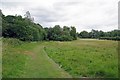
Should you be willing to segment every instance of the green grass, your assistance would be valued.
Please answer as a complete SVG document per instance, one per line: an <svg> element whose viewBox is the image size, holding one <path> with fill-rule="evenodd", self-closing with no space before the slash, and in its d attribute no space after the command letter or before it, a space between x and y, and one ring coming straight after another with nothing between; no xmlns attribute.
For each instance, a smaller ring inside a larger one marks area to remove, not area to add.
<svg viewBox="0 0 120 80"><path fill-rule="evenodd" d="M50 78L48 77L56 78L60 78L60 77L64 78L71 77L69 74L62 69L60 68L59 67L53 60L49 58L43 48L44 48L43 44L41 42L35 43L26 43L28 42L21 44L23 45L17 46L16 45L16 44L14 45L16 46L11 45L11 44L9 40L7 41L6 42L3 47L4 51L3 49L3 77L6 78L6 77L9 78L16 78L20 77L27 78ZM17 43L19 42L15 40L14 43L15 43Z"/></svg>
<svg viewBox="0 0 120 80"><path fill-rule="evenodd" d="M2 41L6 44L3 45L3 54L2 52L3 60L3 77L18 77L37 78L47 78L51 77L52 78L56 78L75 77L118 77L118 61L117 46L118 46L116 41L112 41L96 40L79 40L67 42L52 41L46 42L34 42L28 43L26 42L24 43L17 40L7 40L9 39Z"/></svg>
<svg viewBox="0 0 120 80"><path fill-rule="evenodd" d="M23 51L21 51L16 48L18 45L15 45L22 42L16 39L3 39L3 41L2 45L3 43L2 48L3 48L2 51L2 77L9 77L9 78L13 77L11 78L16 77L20 77L23 72L24 64L25 66L26 55L20 53ZM12 43L13 41L14 43L15 44Z"/></svg>
<svg viewBox="0 0 120 80"><path fill-rule="evenodd" d="M68 72L74 77L118 77L118 58L117 49L116 51L118 44L117 46L117 42L113 41L109 41L89 40L76 40L78 41L66 42L58 42L48 43L46 47L45 46L45 50L52 59L61 66L64 70Z"/></svg>
<svg viewBox="0 0 120 80"><path fill-rule="evenodd" d="M0 80L2 77L2 38L0 38Z"/></svg>
<svg viewBox="0 0 120 80"><path fill-rule="evenodd" d="M28 50L24 52L29 56L26 63L24 72L25 72L22 76L22 77L33 78L47 78L51 77L53 78L57 78L64 77L62 78L71 77L69 74L60 68L59 67L53 60L49 58L43 48L44 48L43 44L41 43L32 43L28 44L21 47L25 49L26 50ZM32 50L31 48L32 45Z"/></svg>

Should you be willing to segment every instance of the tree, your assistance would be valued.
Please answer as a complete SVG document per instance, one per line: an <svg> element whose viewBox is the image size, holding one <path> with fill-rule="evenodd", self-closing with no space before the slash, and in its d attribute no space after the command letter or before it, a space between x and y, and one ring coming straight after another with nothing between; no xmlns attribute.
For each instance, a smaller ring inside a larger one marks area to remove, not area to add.
<svg viewBox="0 0 120 80"><path fill-rule="evenodd" d="M6 37L11 38L15 38L19 39L23 41L36 41L47 40L62 41L67 41L76 40L77 38L76 32L76 28L74 27L68 28L70 27L65 26L62 28L61 29L60 25L55 25L52 29L51 27L49 28L44 28L39 24L37 24L28 19L32 18L31 17L30 13L28 12L30 11L26 12L26 16L25 18L21 18L23 17L19 15L18 17L18 15L12 16L13 15L4 16L3 14L2 19L3 23L1 24L3 25L2 32L3 37L8 38Z"/></svg>
<svg viewBox="0 0 120 80"><path fill-rule="evenodd" d="M58 41L59 40L58 36L59 38L62 34L62 30L60 26L59 25L55 25L52 29L51 31L53 32L51 32L52 40L57 40Z"/></svg>
<svg viewBox="0 0 120 80"><path fill-rule="evenodd" d="M86 31L82 31L79 35L80 38L89 38L90 37L88 32Z"/></svg>
<svg viewBox="0 0 120 80"><path fill-rule="evenodd" d="M70 35L74 38L72 39L75 40L77 39L76 28L72 26L71 27Z"/></svg>
<svg viewBox="0 0 120 80"><path fill-rule="evenodd" d="M63 26L63 34L69 36L70 36L70 28L66 26Z"/></svg>
<svg viewBox="0 0 120 80"><path fill-rule="evenodd" d="M69 41L73 40L74 34L72 37L70 33L72 32L71 31L69 27L65 26L62 28L58 25L55 25L52 29L51 27L49 28L44 28L47 34L47 40L51 40L60 41ZM74 31L75 30L76 33L76 29L75 29L71 30Z"/></svg>
<svg viewBox="0 0 120 80"><path fill-rule="evenodd" d="M0 10L0 37L2 37L2 19L3 15L1 9Z"/></svg>
<svg viewBox="0 0 120 80"><path fill-rule="evenodd" d="M91 34L90 34L92 38L99 38L99 31L97 30L92 29Z"/></svg>
<svg viewBox="0 0 120 80"><path fill-rule="evenodd" d="M24 15L26 19L32 21L33 23L34 19L33 17L32 19L30 12L28 10L25 15Z"/></svg>
<svg viewBox="0 0 120 80"><path fill-rule="evenodd" d="M39 41L44 39L45 33L44 28L43 30L42 26L39 25L34 23L29 20L27 20L23 18L20 16L13 16L7 15L9 16L3 16L3 21L2 26L3 24L2 33L3 37L8 37L17 38L24 41L38 41L39 39Z"/></svg>
<svg viewBox="0 0 120 80"><path fill-rule="evenodd" d="M105 35L105 33L104 32L100 30L99 33L99 38L102 37L106 36Z"/></svg>

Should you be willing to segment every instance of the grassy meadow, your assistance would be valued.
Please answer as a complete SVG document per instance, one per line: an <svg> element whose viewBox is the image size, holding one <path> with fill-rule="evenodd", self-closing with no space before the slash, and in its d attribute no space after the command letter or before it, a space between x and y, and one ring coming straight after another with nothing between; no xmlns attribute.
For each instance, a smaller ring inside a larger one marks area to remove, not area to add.
<svg viewBox="0 0 120 80"><path fill-rule="evenodd" d="M2 38L0 38L0 80L2 77Z"/></svg>
<svg viewBox="0 0 120 80"><path fill-rule="evenodd" d="M108 41L90 40L76 40L78 41L68 42L58 42L54 43L54 42L50 45L49 43L47 47L45 47L45 50L52 59L61 66L64 70L68 72L74 77L117 77L118 72L118 68L117 63L118 63L117 48L117 42L113 41Z"/></svg>
<svg viewBox="0 0 120 80"><path fill-rule="evenodd" d="M118 77L118 50L117 52L118 43L117 41L97 40L79 39L74 41L69 41L65 42L55 41L27 42L22 42L16 39L3 39L3 50L2 55L3 61L2 65L3 69L3 77L11 77L9 78L18 77L37 78L50 78L48 77L55 78L69 78L73 77L77 78L84 77L115 77L113 78Z"/></svg>

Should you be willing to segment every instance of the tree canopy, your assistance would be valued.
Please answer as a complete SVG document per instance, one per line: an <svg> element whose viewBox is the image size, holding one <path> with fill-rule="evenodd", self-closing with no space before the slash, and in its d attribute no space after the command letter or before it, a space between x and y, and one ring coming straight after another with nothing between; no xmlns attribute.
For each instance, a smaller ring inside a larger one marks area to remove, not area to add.
<svg viewBox="0 0 120 80"><path fill-rule="evenodd" d="M68 28L70 27L65 26L62 28L61 29L60 25L55 25L52 29L51 27L49 28L44 28L39 24L34 23L31 19L30 13L28 12L27 11L26 16L25 18L22 18L22 16L16 16L18 15L14 16L11 15L5 16L3 14L2 19L2 36L4 37L13 38L17 38L23 41L36 41L47 40L62 41L69 41L78 39L75 37L77 37L76 34L76 28L74 27Z"/></svg>
<svg viewBox="0 0 120 80"><path fill-rule="evenodd" d="M83 31L79 33L78 32L78 37L81 38L90 38L101 39L114 40L120 40L120 30L113 30L108 32L104 32L100 30L101 31L95 30L92 29L91 32Z"/></svg>
<svg viewBox="0 0 120 80"><path fill-rule="evenodd" d="M33 22L32 18L29 11L26 12L25 17L24 19L22 16L18 15L19 16L7 15L8 16L3 15L1 11L0 11L2 23L2 28L1 27L0 29L2 29L2 35L2 36L6 38L6 37L9 38L15 38L19 39L23 41L38 41L45 40L62 41L68 41L75 40L78 38L76 37L83 38L92 38L99 39L116 40L120 40L120 30L115 30L107 32L104 32L100 30L100 31L92 29L91 32L83 31L79 32L81 33L76 33L76 28L73 26L69 27L67 26L63 26L63 29L60 25L56 25L52 27L44 27L39 24Z"/></svg>

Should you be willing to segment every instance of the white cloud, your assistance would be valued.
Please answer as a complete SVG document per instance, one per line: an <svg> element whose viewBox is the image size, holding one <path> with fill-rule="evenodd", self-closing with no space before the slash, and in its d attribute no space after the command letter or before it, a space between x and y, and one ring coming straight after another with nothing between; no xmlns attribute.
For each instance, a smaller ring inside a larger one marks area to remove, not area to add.
<svg viewBox="0 0 120 80"><path fill-rule="evenodd" d="M2 0L2 12L6 15L10 14L12 15L19 14L23 16L24 15L26 11L30 11L32 16L35 18L35 22L37 22L44 26L48 26L47 27L56 25L57 24L61 25L62 26L66 25L69 26L76 26L78 32L84 30L90 31L92 29L96 29L105 31L109 31L115 29L117 29L118 17L118 1L120 0L19 0L21 1L15 0Z"/></svg>

